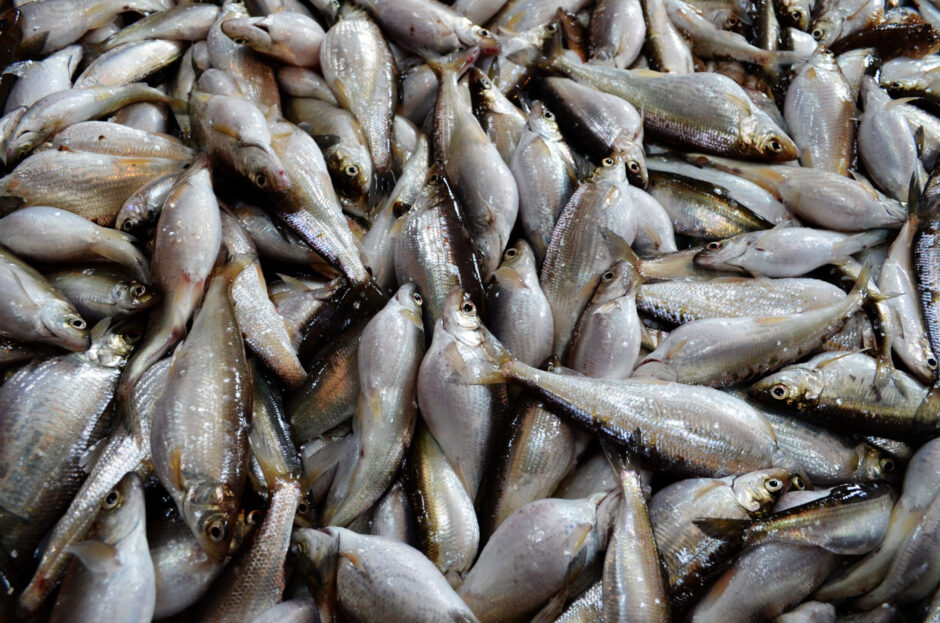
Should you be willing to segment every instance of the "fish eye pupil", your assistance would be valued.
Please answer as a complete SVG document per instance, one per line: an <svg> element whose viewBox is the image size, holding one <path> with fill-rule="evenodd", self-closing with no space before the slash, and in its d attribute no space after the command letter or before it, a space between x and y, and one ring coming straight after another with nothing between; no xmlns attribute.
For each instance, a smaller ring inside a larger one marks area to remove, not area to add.
<svg viewBox="0 0 940 623"><path fill-rule="evenodd" d="M489 31L485 29L481 29L479 33L481 37L489 37L490 35Z"/></svg>
<svg viewBox="0 0 940 623"><path fill-rule="evenodd" d="M775 138L772 138L769 144L771 150L775 152L779 152L782 148L782 146L779 140Z"/></svg>
<svg viewBox="0 0 940 623"><path fill-rule="evenodd" d="M554 114L550 111L545 111L544 116L546 119L550 120L554 119Z"/></svg>
<svg viewBox="0 0 940 623"><path fill-rule="evenodd" d="M885 473L889 473L894 471L895 466L893 460L887 458L882 465L882 469Z"/></svg>
<svg viewBox="0 0 940 623"><path fill-rule="evenodd" d="M821 39L823 35L822 31L819 29L814 29L812 33L813 38L817 40Z"/></svg>
<svg viewBox="0 0 940 623"><path fill-rule="evenodd" d="M298 512L302 513L306 513L308 511L308 507L306 503L301 502L298 506Z"/></svg>
<svg viewBox="0 0 940 623"><path fill-rule="evenodd" d="M793 483L796 488L800 490L804 490L805 488L805 484L799 476L795 476L793 480Z"/></svg>
<svg viewBox="0 0 940 623"><path fill-rule="evenodd" d="M239 45L243 45L247 42L246 41L244 38L238 37L233 40L234 42L235 43Z"/></svg>
<svg viewBox="0 0 940 623"><path fill-rule="evenodd" d="M609 281L613 279L614 275L612 271L607 271L603 276L604 281Z"/></svg>
<svg viewBox="0 0 940 623"><path fill-rule="evenodd" d="M774 398L781 399L786 398L788 391L785 385L777 384L771 389L771 393Z"/></svg>
<svg viewBox="0 0 940 623"><path fill-rule="evenodd" d="M928 357L926 360L926 364L928 368L932 369L937 369L938 365L938 364L937 360L933 357Z"/></svg>
<svg viewBox="0 0 940 623"><path fill-rule="evenodd" d="M68 323L71 327L78 330L82 330L86 328L86 324L84 320L80 318L73 318L68 321Z"/></svg>
<svg viewBox="0 0 940 623"><path fill-rule="evenodd" d="M720 248L721 247L721 243L717 242L711 242L706 245L706 249L712 250L716 250Z"/></svg>
<svg viewBox="0 0 940 623"><path fill-rule="evenodd" d="M359 170L355 165L351 165L347 167L346 166L345 172L348 176L352 177L358 174Z"/></svg>
<svg viewBox="0 0 940 623"><path fill-rule="evenodd" d="M557 24L553 23L549 25L547 29L549 33L553 33L557 31Z"/></svg>
<svg viewBox="0 0 940 623"><path fill-rule="evenodd" d="M120 494L116 490L112 490L106 497L103 506L106 510L114 508L118 503L120 499Z"/></svg>
<svg viewBox="0 0 940 623"><path fill-rule="evenodd" d="M506 251L506 257L508 258L512 258L516 256L517 252L515 249L510 249Z"/></svg>
<svg viewBox="0 0 940 623"><path fill-rule="evenodd" d="M139 297L143 296L146 292L146 287L142 285L138 285L133 287L132 292L135 296Z"/></svg>
<svg viewBox="0 0 940 623"><path fill-rule="evenodd" d="M631 161L628 165L629 170L634 173L638 173L640 169L639 164L633 161Z"/></svg>
<svg viewBox="0 0 940 623"><path fill-rule="evenodd" d="M614 162L613 159L609 158L605 158L603 161L603 166L608 167L613 166Z"/></svg>
<svg viewBox="0 0 940 623"><path fill-rule="evenodd" d="M413 293L412 297L416 304L421 305L422 305L423 301L423 299L419 293Z"/></svg>
<svg viewBox="0 0 940 623"><path fill-rule="evenodd" d="M471 314L475 311L475 307L472 302L471 304L470 302L465 302L462 307L462 311L467 314Z"/></svg>
<svg viewBox="0 0 940 623"><path fill-rule="evenodd" d="M782 487L782 483L776 479L772 479L767 482L767 486L768 490L773 491L777 491Z"/></svg>
<svg viewBox="0 0 940 623"><path fill-rule="evenodd" d="M256 183L259 187L263 188L267 185L267 181L266 176L262 175L258 175L256 179Z"/></svg>

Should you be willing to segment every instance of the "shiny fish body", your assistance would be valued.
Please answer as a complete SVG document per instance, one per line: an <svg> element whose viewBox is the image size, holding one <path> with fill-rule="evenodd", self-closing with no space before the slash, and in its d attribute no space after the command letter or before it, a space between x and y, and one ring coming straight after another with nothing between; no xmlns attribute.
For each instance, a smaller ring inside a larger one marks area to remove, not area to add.
<svg viewBox="0 0 940 623"><path fill-rule="evenodd" d="M116 320L135 313L152 308L159 300L159 296L150 288L144 284L128 278L121 271L105 268L93 267L83 268L82 267L57 271L46 275L49 283L61 291L76 308L87 322L94 323L106 317Z"/></svg>

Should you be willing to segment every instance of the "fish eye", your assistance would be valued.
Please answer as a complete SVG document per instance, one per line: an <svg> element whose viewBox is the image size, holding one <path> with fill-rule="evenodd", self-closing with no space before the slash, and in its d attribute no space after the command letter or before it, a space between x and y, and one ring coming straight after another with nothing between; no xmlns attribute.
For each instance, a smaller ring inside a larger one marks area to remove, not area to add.
<svg viewBox="0 0 940 623"><path fill-rule="evenodd" d="M300 502L297 507L297 511L302 514L306 514L309 510L309 509L308 505L304 502Z"/></svg>
<svg viewBox="0 0 940 623"><path fill-rule="evenodd" d="M925 364L926 362L927 367L932 370L936 370L938 368L938 364L937 359L931 356L927 358Z"/></svg>
<svg viewBox="0 0 940 623"><path fill-rule="evenodd" d="M818 28L816 28L811 32L812 37L816 40L820 40L822 39L824 34L822 30Z"/></svg>
<svg viewBox="0 0 940 623"><path fill-rule="evenodd" d="M243 45L246 43L246 39L242 38L243 37L233 38L233 42L238 45Z"/></svg>
<svg viewBox="0 0 940 623"><path fill-rule="evenodd" d="M733 15L732 15L727 18L726 22L726 26L730 27L734 27L738 25L739 21L737 17Z"/></svg>
<svg viewBox="0 0 940 623"><path fill-rule="evenodd" d="M123 333L123 337L126 342L132 344L138 343L143 336L142 331L133 329Z"/></svg>
<svg viewBox="0 0 940 623"><path fill-rule="evenodd" d="M510 248L505 252L504 257L507 259L511 259L517 256L518 252L515 248Z"/></svg>
<svg viewBox="0 0 940 623"><path fill-rule="evenodd" d="M713 241L708 243L705 247L708 250L714 251L722 248L722 243L719 241Z"/></svg>
<svg viewBox="0 0 940 623"><path fill-rule="evenodd" d="M633 173L638 174L640 171L640 166L638 162L634 161L630 161L627 165L628 169Z"/></svg>
<svg viewBox="0 0 940 623"><path fill-rule="evenodd" d="M146 286L138 284L132 287L131 291L132 295L139 298L144 296L147 292Z"/></svg>
<svg viewBox="0 0 940 623"><path fill-rule="evenodd" d="M246 520L249 525L256 525L260 523L263 517L263 513L260 509L256 509L249 512L247 516L246 515Z"/></svg>
<svg viewBox="0 0 940 623"><path fill-rule="evenodd" d="M796 475L792 478L791 482L794 488L798 490L805 490L806 488L805 483L800 476Z"/></svg>
<svg viewBox="0 0 940 623"><path fill-rule="evenodd" d="M613 271L607 271L602 277L603 281L607 282L611 281L614 277L614 275Z"/></svg>
<svg viewBox="0 0 940 623"><path fill-rule="evenodd" d="M265 188L267 185L267 179L265 175L262 174L257 176L255 181L256 185L260 188Z"/></svg>
<svg viewBox="0 0 940 623"><path fill-rule="evenodd" d="M349 165L344 170L345 174L350 177L355 177L359 172L359 168L355 165Z"/></svg>
<svg viewBox="0 0 940 623"><path fill-rule="evenodd" d="M891 458L886 458L881 461L881 468L884 473L892 473L895 469L895 463Z"/></svg>
<svg viewBox="0 0 940 623"><path fill-rule="evenodd" d="M476 310L475 305L471 302L467 301L462 304L460 310L464 315L470 316L474 315Z"/></svg>
<svg viewBox="0 0 940 623"><path fill-rule="evenodd" d="M413 300L419 306L423 304L423 299L422 297L419 293L415 292L411 295Z"/></svg>
<svg viewBox="0 0 940 623"><path fill-rule="evenodd" d="M611 167L614 165L614 161L612 158L608 157L602 160L602 166L607 167Z"/></svg>
<svg viewBox="0 0 940 623"><path fill-rule="evenodd" d="M121 230L127 232L131 231L134 227L134 225L132 221L131 220L127 220L123 222L121 226Z"/></svg>
<svg viewBox="0 0 940 623"><path fill-rule="evenodd" d="M795 8L790 10L789 15L793 20L798 22L802 21L804 16L804 12L799 8Z"/></svg>
<svg viewBox="0 0 940 623"><path fill-rule="evenodd" d="M115 508L120 504L121 500L121 494L116 490L111 490L108 494L102 504L102 508L105 510L109 510Z"/></svg>
<svg viewBox="0 0 940 623"><path fill-rule="evenodd" d="M781 142L777 137L772 137L768 143L768 146L771 151L775 153L780 153L784 147Z"/></svg>
<svg viewBox="0 0 940 623"><path fill-rule="evenodd" d="M790 393L789 388L784 384L778 383L773 386L770 391L772 397L778 400L782 400L787 398Z"/></svg>
<svg viewBox="0 0 940 623"><path fill-rule="evenodd" d="M226 525L224 521L220 519L213 519L207 526L206 532L210 540L217 543L223 541L226 535ZM249 523L250 521L251 514L249 514Z"/></svg>
<svg viewBox="0 0 940 623"><path fill-rule="evenodd" d="M550 23L547 27L547 32L554 34L558 29L558 27L557 23L552 22L554 23Z"/></svg>
<svg viewBox="0 0 940 623"><path fill-rule="evenodd" d="M433 184L438 184L442 183L443 179L443 177L439 174L433 174L435 175L431 176L430 181Z"/></svg>
<svg viewBox="0 0 940 623"><path fill-rule="evenodd" d="M545 110L543 117L548 120L552 120L555 118L554 114L550 111L549 110Z"/></svg>
<svg viewBox="0 0 940 623"><path fill-rule="evenodd" d="M482 28L479 32L479 36L484 38L488 38L491 37L491 33L487 30Z"/></svg>
<svg viewBox="0 0 940 623"><path fill-rule="evenodd" d="M72 328L78 330L83 330L87 328L87 323L81 318L74 317L68 320L68 325Z"/></svg>
<svg viewBox="0 0 940 623"><path fill-rule="evenodd" d="M780 491L783 487L783 482L780 480L775 478L769 480L765 483L765 487L769 492L774 493Z"/></svg>

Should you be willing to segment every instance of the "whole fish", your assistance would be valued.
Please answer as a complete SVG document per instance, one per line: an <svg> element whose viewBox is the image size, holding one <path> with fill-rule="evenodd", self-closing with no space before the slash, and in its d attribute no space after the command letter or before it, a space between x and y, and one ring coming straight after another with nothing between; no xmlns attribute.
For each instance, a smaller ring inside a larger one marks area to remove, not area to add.
<svg viewBox="0 0 940 623"><path fill-rule="evenodd" d="M63 293L87 321L94 323L106 317L117 320L135 313L152 308L159 300L157 293L145 284L128 278L123 272L106 268L92 267L67 269L45 274L49 283Z"/></svg>
<svg viewBox="0 0 940 623"><path fill-rule="evenodd" d="M383 29L402 46L416 52L430 52L444 56L460 47L480 47L484 54L498 54L501 48L495 36L455 10L436 0L358 0L357 4L369 11Z"/></svg>
<svg viewBox="0 0 940 623"><path fill-rule="evenodd" d="M247 464L247 419L251 406L251 377L229 293L232 281L244 267L244 263L234 263L213 279L205 300L183 345L176 351L168 374L167 385L154 414L151 438L154 472L173 497L187 524L205 551L217 561L228 555L236 529L236 521ZM200 443L200 439L213 440Z"/></svg>
<svg viewBox="0 0 940 623"><path fill-rule="evenodd" d="M319 68L320 62L320 47L325 34L324 30L316 20L301 13L289 11L270 14L262 17L232 18L221 22L221 30L237 44L246 45L259 53L293 66Z"/></svg>
<svg viewBox="0 0 940 623"><path fill-rule="evenodd" d="M646 36L646 25L642 18L642 6L638 0L603 0L595 5L591 16L590 29L591 56L592 60L609 62L619 68L628 68L641 52Z"/></svg>
<svg viewBox="0 0 940 623"><path fill-rule="evenodd" d="M139 476L131 471L106 497L86 540L71 547L76 558L64 581L49 621L61 622L93 620L103 618L120 622L144 622L152 619L155 602L154 570L146 538L144 490Z"/></svg>
<svg viewBox="0 0 940 623"><path fill-rule="evenodd" d="M127 234L97 225L75 214L50 207L35 206L18 210L0 220L0 243L26 260L59 263L104 260L122 265L138 280L145 283L150 282L150 273L147 259L132 243L132 237ZM44 244L44 239L47 235L55 238L54 244Z"/></svg>
<svg viewBox="0 0 940 623"><path fill-rule="evenodd" d="M42 342L73 351L81 351L87 349L90 343L87 323L63 293L49 283L42 275L4 248L0 246L0 284L5 294L0 303L0 336L26 342Z"/></svg>
<svg viewBox="0 0 940 623"><path fill-rule="evenodd" d="M854 431L881 432L895 434L922 434L936 429L940 422L932 409L921 409L929 390L912 377L898 370L878 370L878 362L870 356L860 353L829 352L812 358L808 362L787 367L755 383L749 390L750 395L763 401L785 405L788 411L794 412L811 421Z"/></svg>
<svg viewBox="0 0 940 623"><path fill-rule="evenodd" d="M179 140L164 134L157 134L110 122L88 121L74 124L56 134L48 144L53 149L102 153L120 156L166 158L189 161L195 157L195 152Z"/></svg>
<svg viewBox="0 0 940 623"><path fill-rule="evenodd" d="M522 361L529 365L538 366L551 354L554 328L551 308L539 284L534 254L530 246L521 240L503 253L503 261L491 277L486 297L488 326L495 336Z"/></svg>
<svg viewBox="0 0 940 623"><path fill-rule="evenodd" d="M424 330L421 315L422 298L413 284L404 284L388 303L366 326L359 340L358 373L360 389L358 402L353 419L353 449L341 459L323 513L323 521L329 525L347 525L376 502L391 483L411 441L417 416L417 376L424 350Z"/></svg>
<svg viewBox="0 0 940 623"><path fill-rule="evenodd" d="M393 103L396 99L397 74L391 53L381 31L364 12L355 10L348 13L327 32L320 49L320 59L323 75L341 106L354 115L365 133L375 170L374 189L383 193L392 188L390 140L393 111Z"/></svg>

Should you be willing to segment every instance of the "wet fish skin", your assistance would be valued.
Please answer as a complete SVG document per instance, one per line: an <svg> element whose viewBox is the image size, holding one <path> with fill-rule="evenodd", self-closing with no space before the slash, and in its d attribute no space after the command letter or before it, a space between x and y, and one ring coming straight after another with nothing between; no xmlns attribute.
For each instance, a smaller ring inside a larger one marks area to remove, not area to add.
<svg viewBox="0 0 940 623"><path fill-rule="evenodd" d="M110 37L105 43L105 49L111 49L123 44L145 39L160 39L182 41L201 41L205 39L212 24L216 21L220 10L216 5L181 5L151 14L124 28Z"/></svg>
<svg viewBox="0 0 940 623"><path fill-rule="evenodd" d="M96 86L117 86L140 82L180 58L187 46L182 42L153 39L125 44L107 51L95 58L75 80L74 88L84 88Z"/></svg>
<svg viewBox="0 0 940 623"><path fill-rule="evenodd" d="M554 327L551 308L539 284L534 254L530 246L521 240L505 251L500 267L492 274L487 291L487 326L499 340L522 361L529 365L538 366L551 354Z"/></svg>
<svg viewBox="0 0 940 623"><path fill-rule="evenodd" d="M26 342L42 342L73 351L82 351L87 349L90 343L87 323L65 296L36 271L5 248L0 246L0 286L6 294L0 307L0 336Z"/></svg>
<svg viewBox="0 0 940 623"><path fill-rule="evenodd" d="M594 378L624 379L630 376L639 355L641 338L641 321L637 313L636 300L637 290L642 280L635 268L628 262L621 261L615 264L603 275L590 302L581 315L566 354L566 364L575 371Z"/></svg>
<svg viewBox="0 0 940 623"><path fill-rule="evenodd" d="M148 540L150 544L150 553L155 572L156 594L154 617L164 618L176 615L195 603L206 591L222 570L224 565L213 560L206 554L181 518L177 515L152 522L148 525Z"/></svg>
<svg viewBox="0 0 940 623"><path fill-rule="evenodd" d="M365 327L360 338L358 355L359 399L353 419L353 450L341 460L323 512L323 521L328 525L347 525L374 504L391 483L411 441L417 417L417 377L424 351L424 330L421 315L422 298L413 284L404 284L388 303Z"/></svg>
<svg viewBox="0 0 940 623"><path fill-rule="evenodd" d="M175 159L125 157L83 152L49 150L36 153L27 158L5 177L0 179L0 197L11 197L21 205L38 205L55 207L78 214L100 225L111 226L125 201L144 184L159 176L180 171L186 163Z"/></svg>
<svg viewBox="0 0 940 623"><path fill-rule="evenodd" d="M164 134L152 133L111 122L86 121L71 125L55 135L48 143L49 147L55 149L109 154L118 156L168 158L190 162L195 156L195 152L179 140Z"/></svg>
<svg viewBox="0 0 940 623"><path fill-rule="evenodd" d="M4 74L14 74L18 77L7 97L2 114L7 115L16 109L22 107L29 107L46 96L71 87L71 79L83 56L83 49L77 45L70 45L63 48L40 61L27 60L18 62L4 69Z"/></svg>
<svg viewBox="0 0 940 623"><path fill-rule="evenodd" d="M270 215L259 207L239 202L233 209L233 213L251 237L261 257L265 260L310 267L326 277L333 278L339 273L293 233L276 224Z"/></svg>
<svg viewBox="0 0 940 623"><path fill-rule="evenodd" d="M409 499L416 518L421 549L443 574L453 588L457 589L471 566L477 554L480 541L480 529L472 500L457 474L448 462L440 447L425 426L421 426L416 433L405 467L404 480Z"/></svg>
<svg viewBox="0 0 940 623"><path fill-rule="evenodd" d="M500 53L499 41L490 31L481 27L446 5L435 0L359 0L357 4L369 11L383 29L402 46L417 52L432 52L442 56L462 47L480 47L484 54L491 55Z"/></svg>
<svg viewBox="0 0 940 623"><path fill-rule="evenodd" d="M526 127L512 156L510 167L516 180L519 194L519 219L539 263L544 257L558 217L577 185L577 166L570 151L561 136L554 114L540 102L536 102L530 111Z"/></svg>
<svg viewBox="0 0 940 623"><path fill-rule="evenodd" d="M647 40L645 49L652 68L658 71L670 73L690 73L694 71L694 61L688 44L671 19L663 0L641 0L643 17L647 25Z"/></svg>
<svg viewBox="0 0 940 623"><path fill-rule="evenodd" d="M136 233L149 227L155 225L168 194L176 182L177 174L171 173L166 175L158 176L145 184L128 197L115 218L114 228L128 233Z"/></svg>
<svg viewBox="0 0 940 623"><path fill-rule="evenodd" d="M642 18L642 6L637 0L604 0L596 4L591 16L590 31L591 59L612 62L615 67L626 68L634 62L641 51L646 37L646 26Z"/></svg>
<svg viewBox="0 0 940 623"><path fill-rule="evenodd" d="M106 317L117 320L135 313L152 308L159 302L159 295L147 285L131 279L121 272L105 268L91 267L84 268L78 267L45 274L51 285L60 290L88 322L94 323Z"/></svg>
<svg viewBox="0 0 940 623"><path fill-rule="evenodd" d="M424 421L457 473L470 497L476 498L494 437L501 428L503 413L508 405L508 394L505 385L473 385L459 379L459 370L480 365L485 355L481 348L481 331L485 330L473 304L458 286L452 290L446 299L441 319L436 322L432 341L422 361L418 374L417 389L418 403Z"/></svg>
<svg viewBox="0 0 940 623"><path fill-rule="evenodd" d="M233 39L236 44L246 45L260 53L293 66L319 68L320 46L326 33L316 20L298 12L280 12L261 17L235 18L226 20L221 23L222 32Z"/></svg>
<svg viewBox="0 0 940 623"><path fill-rule="evenodd" d="M34 103L21 119L8 145L6 154L8 162L19 160L52 135L72 124L100 117L126 105L143 101L169 102L167 95L140 82L117 86L91 86L60 91L51 94Z"/></svg>
<svg viewBox="0 0 940 623"><path fill-rule="evenodd" d="M397 97L396 87L397 79L393 57L381 31L363 11L352 11L328 30L320 48L320 61L323 75L341 106L353 114L359 122L366 136L376 173L375 187L384 191L391 187L389 182L391 165L390 140L394 101Z"/></svg>
<svg viewBox="0 0 940 623"><path fill-rule="evenodd" d="M358 534L343 528L330 527L327 532L339 539L339 550L336 577L338 600L341 611L356 621L366 621L379 609L395 619L429 623L435 621L474 622L478 619L449 585L430 560L418 551L404 544L382 537ZM422 587L416 594L393 589L402 582Z"/></svg>
<svg viewBox="0 0 940 623"><path fill-rule="evenodd" d="M506 164L511 166L515 152L527 125L527 116L507 98L493 82L478 68L471 66L467 71L467 81L474 110L480 125L486 134L495 145Z"/></svg>
<svg viewBox="0 0 940 623"><path fill-rule="evenodd" d="M396 480L376 505L372 513L370 534L378 536L385 536L413 546L418 545L418 536L417 519L400 478Z"/></svg>
<svg viewBox="0 0 940 623"><path fill-rule="evenodd" d="M71 547L77 558L64 581L50 619L55 622L94 620L104 617L117 622L144 622L152 617L155 601L154 571L146 538L144 492L140 477L131 471L106 497L86 540Z"/></svg>
<svg viewBox="0 0 940 623"><path fill-rule="evenodd" d="M876 359L861 353L841 353L837 352L818 355L805 363L792 365L766 377L750 387L749 394L759 400L783 406L789 411L814 422L856 431L861 431L917 434L937 429L937 414L920 410L929 390L910 376L898 370L878 371ZM887 378L876 385L876 373Z"/></svg>
<svg viewBox="0 0 940 623"><path fill-rule="evenodd" d="M96 225L79 216L56 208L34 206L18 210L0 219L0 243L26 260L59 263L104 260L122 265L138 280L145 283L150 282L150 273L147 259L132 243L132 238L127 234ZM55 238L54 244L49 244L48 235Z"/></svg>

